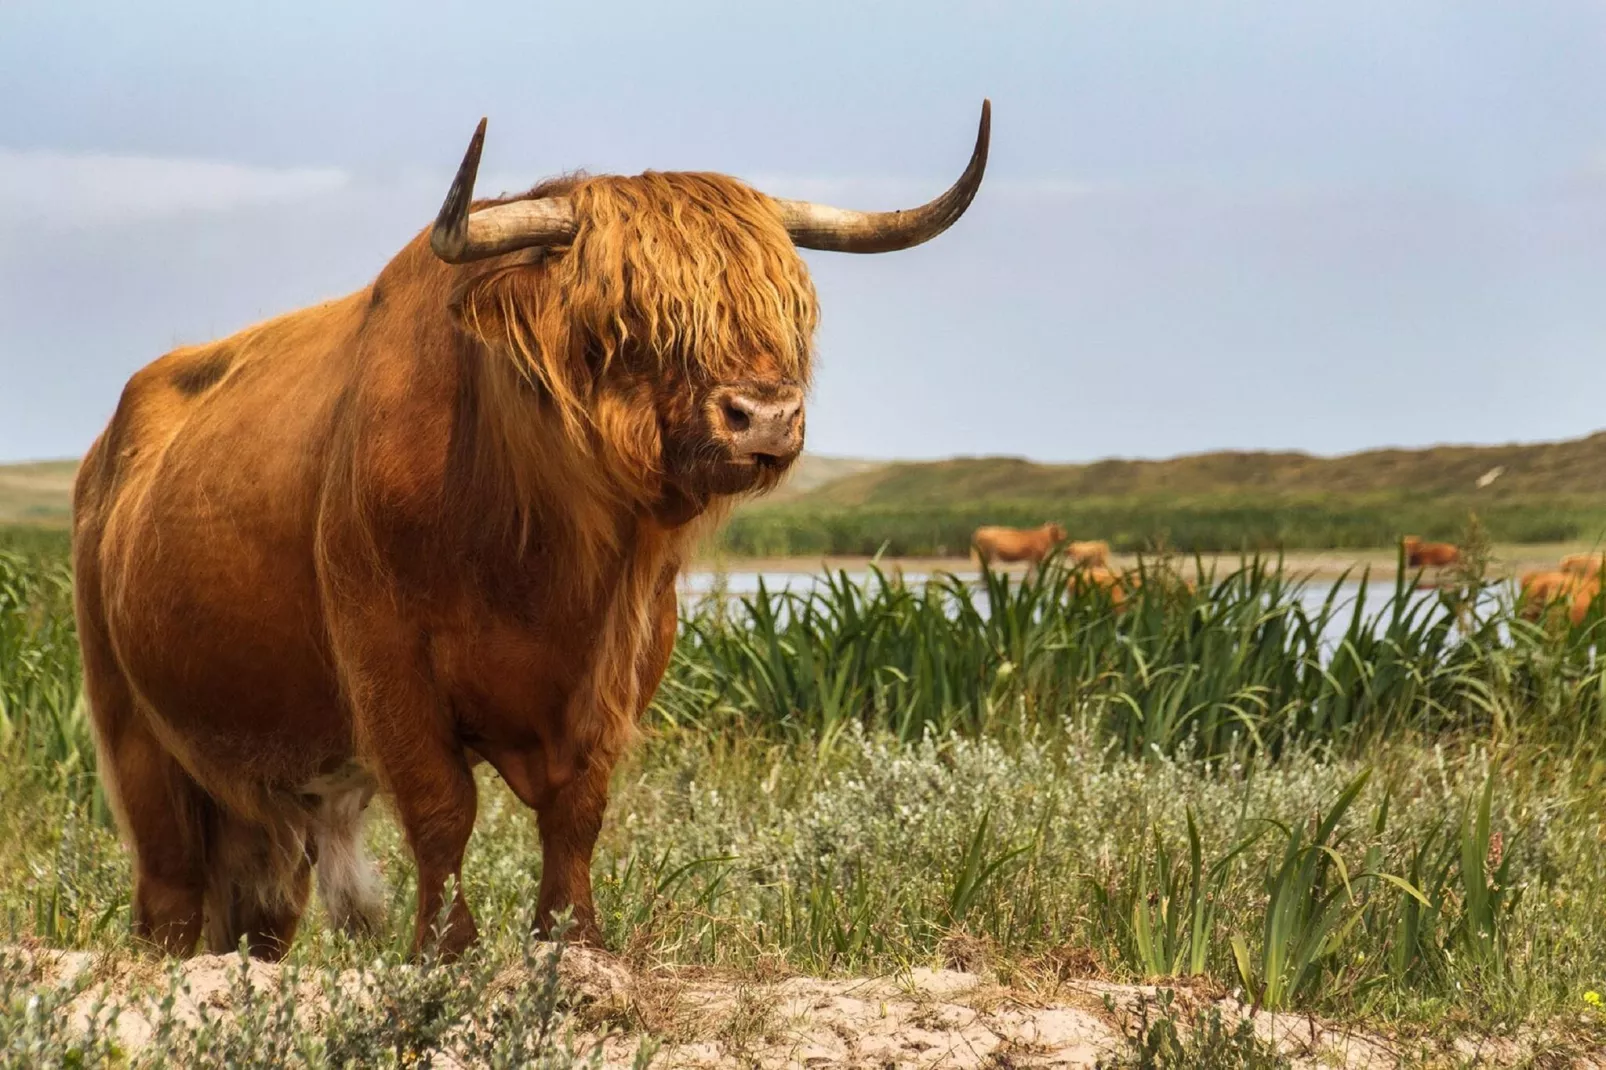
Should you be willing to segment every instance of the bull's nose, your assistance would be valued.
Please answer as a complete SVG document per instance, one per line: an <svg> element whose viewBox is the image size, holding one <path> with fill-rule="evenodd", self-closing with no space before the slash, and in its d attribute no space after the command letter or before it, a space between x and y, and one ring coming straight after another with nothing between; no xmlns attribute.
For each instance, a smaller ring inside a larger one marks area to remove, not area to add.
<svg viewBox="0 0 1606 1070"><path fill-rule="evenodd" d="M803 395L801 389L787 386L754 390L732 389L725 391L719 399L719 416L734 453L739 457L790 460L801 451L803 436Z"/></svg>

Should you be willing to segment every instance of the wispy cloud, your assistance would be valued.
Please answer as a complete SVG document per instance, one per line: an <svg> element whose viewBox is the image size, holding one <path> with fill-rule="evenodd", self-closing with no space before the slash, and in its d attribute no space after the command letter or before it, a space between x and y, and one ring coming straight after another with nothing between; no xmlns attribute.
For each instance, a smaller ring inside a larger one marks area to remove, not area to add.
<svg viewBox="0 0 1606 1070"><path fill-rule="evenodd" d="M324 195L347 186L351 176L337 168L267 168L216 160L34 150L22 151L0 148L0 223L36 223L66 227L96 225L207 212L226 212L250 205L280 203Z"/></svg>

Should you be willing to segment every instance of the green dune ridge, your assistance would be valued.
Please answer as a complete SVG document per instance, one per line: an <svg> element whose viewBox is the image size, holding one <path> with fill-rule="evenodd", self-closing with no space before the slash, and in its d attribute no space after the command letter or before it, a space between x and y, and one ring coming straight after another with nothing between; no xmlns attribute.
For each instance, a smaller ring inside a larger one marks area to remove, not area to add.
<svg viewBox="0 0 1606 1070"><path fill-rule="evenodd" d="M786 485L770 497L743 505L720 537L719 549L733 554L761 556L888 553L898 555L964 554L973 528L986 522L1030 526L1055 519L1078 538L1103 538L1125 552L1163 547L1184 551L1375 548L1392 545L1403 531L1434 538L1455 538L1475 512L1491 537L1505 543L1596 542L1606 531L1606 431L1578 439L1547 443L1370 450L1331 458L1290 451L1221 451L1160 460L1105 460L1084 464L1045 464L1012 457L969 457L927 462L894 462L807 455ZM66 460L0 466L0 523L60 527L69 523L71 479L77 462Z"/></svg>
<svg viewBox="0 0 1606 1070"><path fill-rule="evenodd" d="M762 556L804 554L963 554L973 528L986 522L1027 526L1058 520L1077 538L1107 538L1117 550L1133 551L1165 546L1184 551L1372 548L1392 545L1403 531L1435 538L1455 538L1475 511L1491 537L1507 543L1594 542L1606 531L1606 431L1576 440L1551 443L1371 450L1332 458L1294 452L1214 452L1161 460L1107 460L1084 464L1044 464L1004 457L878 464L740 510L722 537L726 552Z"/></svg>

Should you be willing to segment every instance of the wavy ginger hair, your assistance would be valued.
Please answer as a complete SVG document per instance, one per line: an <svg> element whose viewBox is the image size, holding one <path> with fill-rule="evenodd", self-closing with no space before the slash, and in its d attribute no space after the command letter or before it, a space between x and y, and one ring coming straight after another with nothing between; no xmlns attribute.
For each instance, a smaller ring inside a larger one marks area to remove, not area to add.
<svg viewBox="0 0 1606 1070"><path fill-rule="evenodd" d="M572 244L503 258L461 280L451 303L459 324L504 357L514 376L487 378L486 402L508 414L507 388L534 388L555 420L543 426L543 444L523 442L517 429L504 426L516 454L533 447L545 455L559 448L596 475L607 473L597 491L618 504L651 502L663 489L657 413L642 405L644 388L652 388L654 405L690 417L699 386L752 378L756 370L807 388L818 309L812 281L771 200L736 179L717 174L647 172L641 175L564 178L538 186L523 197L568 196L580 223ZM661 396L667 387L681 396Z"/></svg>

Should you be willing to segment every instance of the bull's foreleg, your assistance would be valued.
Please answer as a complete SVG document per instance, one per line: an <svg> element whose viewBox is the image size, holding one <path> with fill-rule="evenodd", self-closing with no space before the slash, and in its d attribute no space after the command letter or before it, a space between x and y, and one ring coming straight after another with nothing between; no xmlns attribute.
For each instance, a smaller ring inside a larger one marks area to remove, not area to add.
<svg viewBox="0 0 1606 1070"><path fill-rule="evenodd" d="M571 907L574 926L568 939L601 947L603 943L592 896L591 861L607 804L613 762L596 756L580 775L551 796L536 810L544 860L537 907L537 922L541 933L549 933L556 915Z"/></svg>
<svg viewBox="0 0 1606 1070"><path fill-rule="evenodd" d="M360 750L393 803L418 868L414 950L419 953L433 944L443 956L454 957L476 940L476 926L463 896L461 876L463 859L476 817L477 795L469 761L450 724L446 708L431 686L428 673L399 657L386 663L383 672L351 672L348 681ZM444 887L449 877L457 884L450 905L445 902Z"/></svg>
<svg viewBox="0 0 1606 1070"><path fill-rule="evenodd" d="M391 742L376 749L381 779L389 789L417 866L417 898L414 949L417 953L432 945L445 957L455 957L475 941L478 932L462 891L462 863L475 820L477 803L475 783L465 756L455 745L392 737ZM450 877L456 886L451 904L445 902L445 884Z"/></svg>
<svg viewBox="0 0 1606 1070"><path fill-rule="evenodd" d="M572 779L554 776L545 792L526 794L526 800L536 809L543 850L543 873L538 899L538 924L543 932L550 931L554 916L569 906L576 926L570 938L601 947L603 942L592 897L591 862L608 801L609 782L619 754L611 748L599 747L577 760ZM654 628L642 658L637 688L636 719L642 717L669 663L676 637L678 604L673 571L666 574L658 592Z"/></svg>
<svg viewBox="0 0 1606 1070"><path fill-rule="evenodd" d="M395 800L417 864L418 900L415 921L415 951L421 951L438 938L438 951L445 956L454 958L477 939L477 928L465 900L462 883L462 862L475 820L476 800L475 783L465 761L443 762L433 770L431 796L418 792L424 781L415 781L413 789ZM454 885L453 898L442 921L446 883L450 877Z"/></svg>

